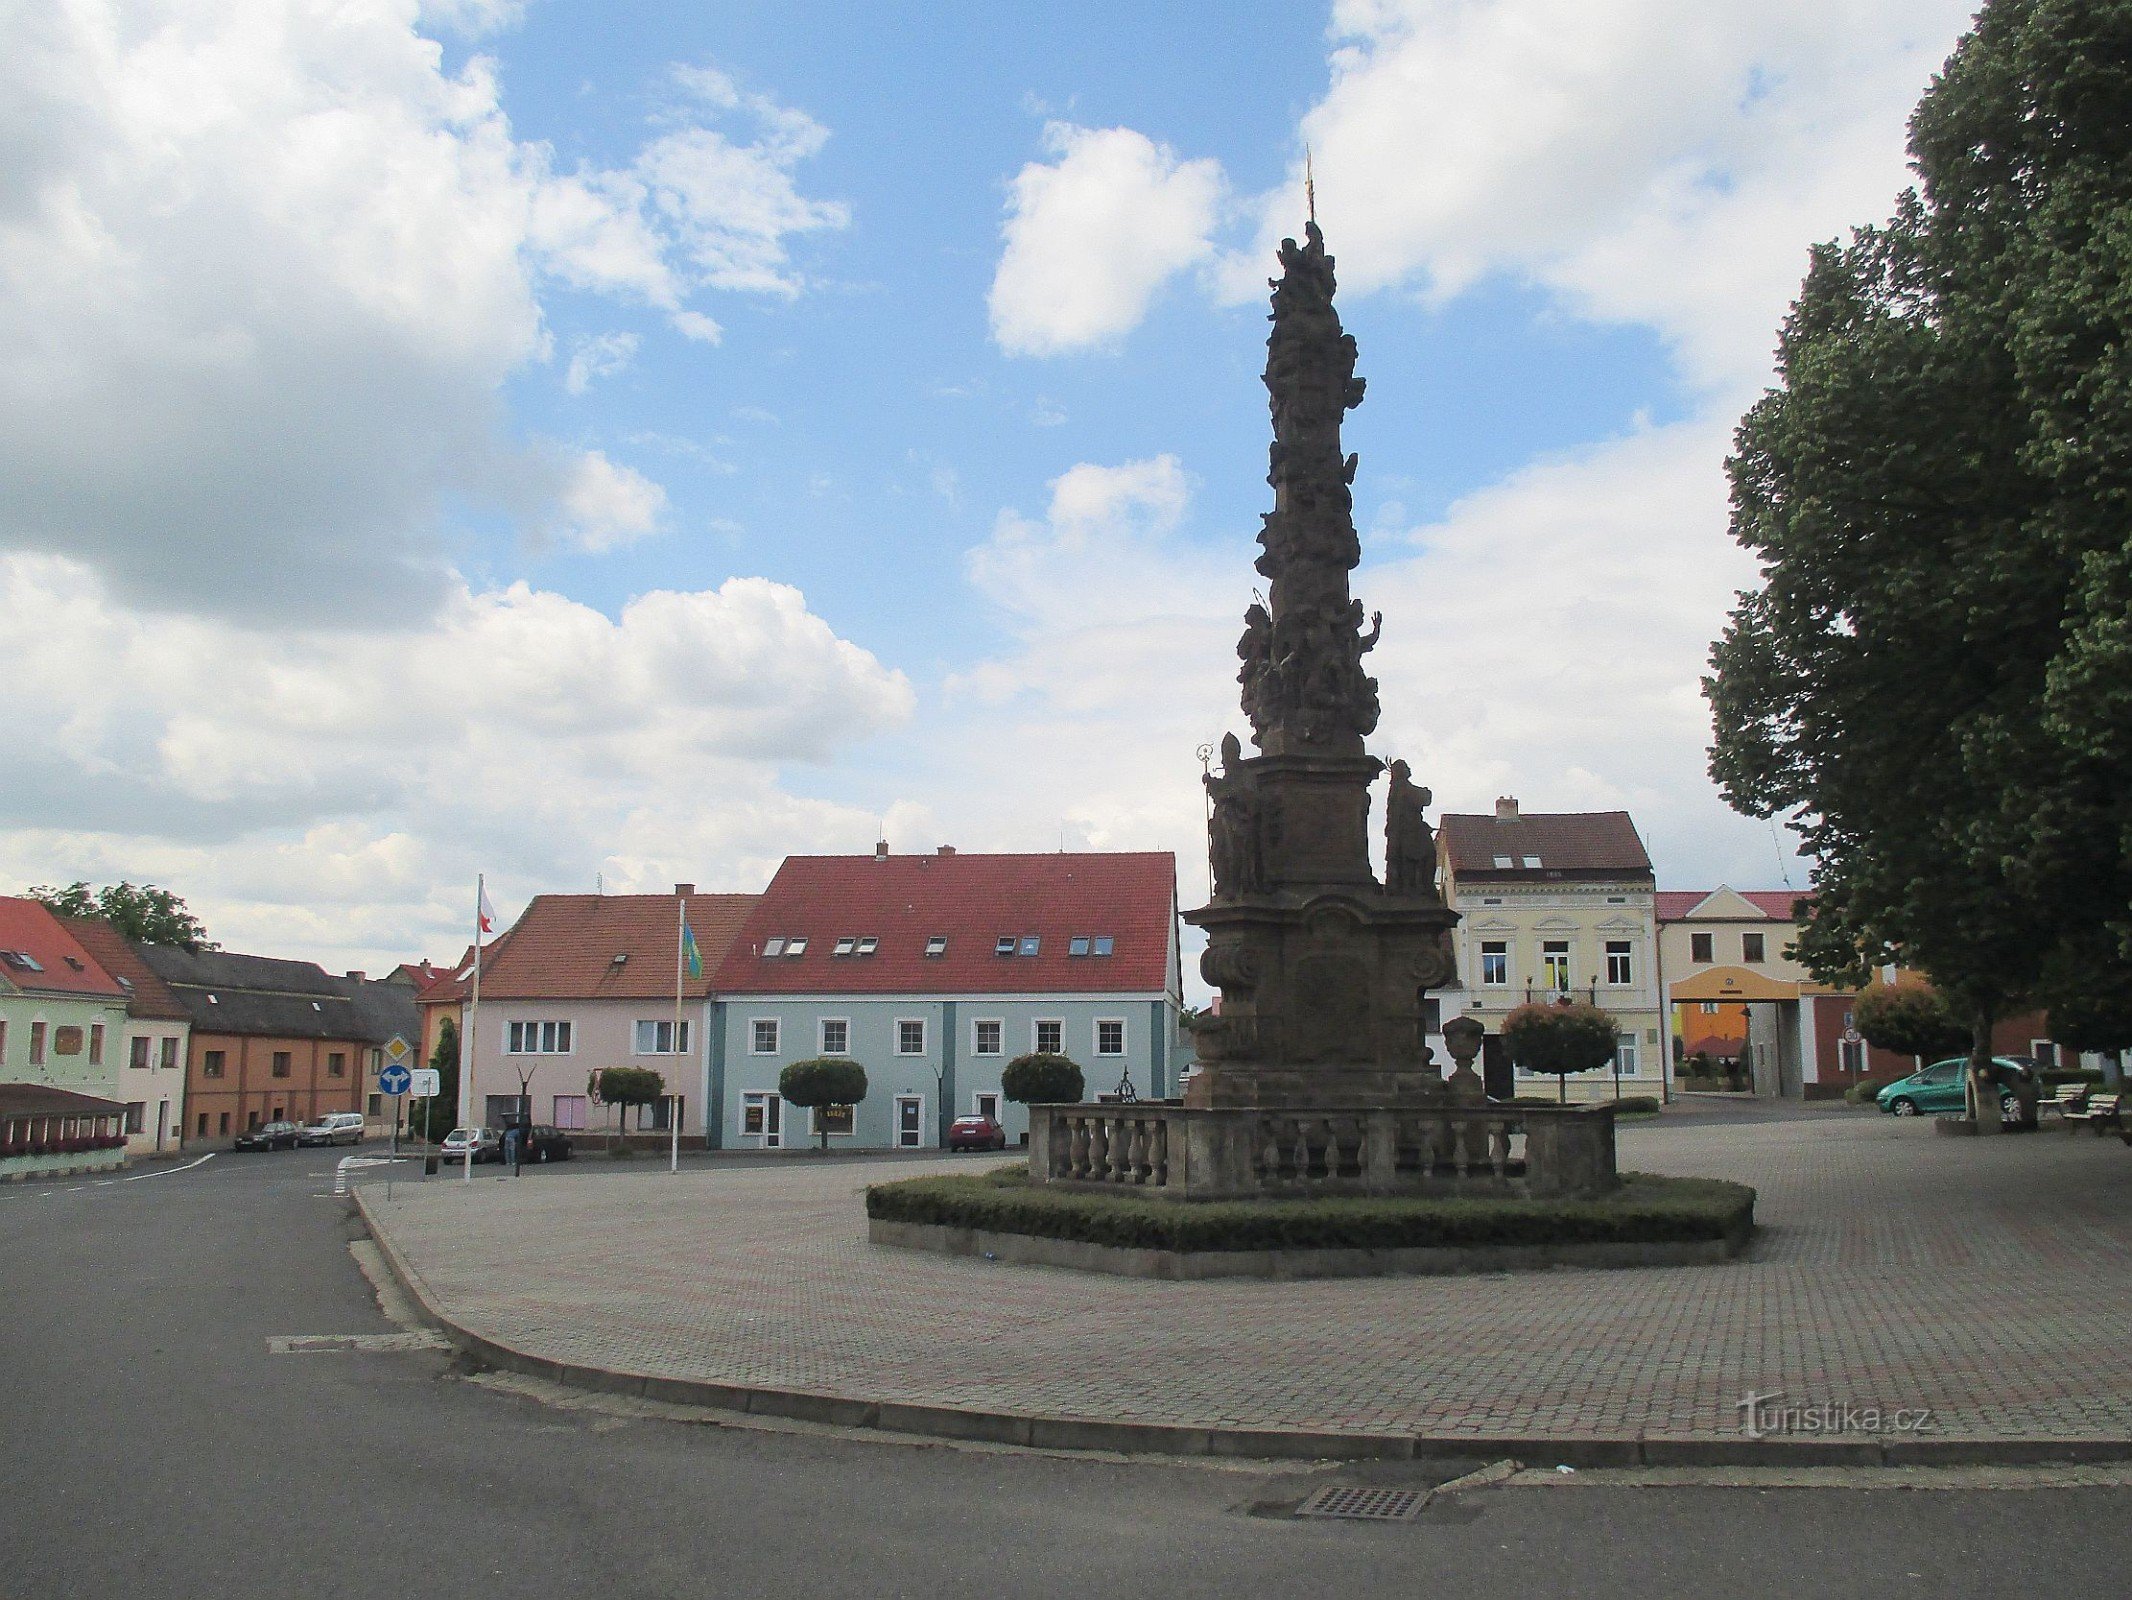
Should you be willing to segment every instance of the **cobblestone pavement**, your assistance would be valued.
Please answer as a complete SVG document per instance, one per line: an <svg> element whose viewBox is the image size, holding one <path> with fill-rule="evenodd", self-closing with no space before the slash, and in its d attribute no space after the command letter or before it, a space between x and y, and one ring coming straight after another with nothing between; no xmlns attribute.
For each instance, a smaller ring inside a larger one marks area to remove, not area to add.
<svg viewBox="0 0 2132 1600"><path fill-rule="evenodd" d="M2117 1140L2045 1132L1980 1141L1934 1138L1930 1122L1841 1113L1779 1123L1629 1128L1621 1137L1624 1168L1736 1179L1757 1187L1762 1235L1748 1260L1717 1267L1275 1283L1143 1281L903 1251L867 1243L860 1192L870 1179L916 1175L913 1164L846 1162L684 1172L583 1169L509 1179L364 1187L374 1215L454 1322L533 1355L634 1373L1054 1417L1435 1436L1739 1438L1741 1396L1782 1390L1785 1404L1931 1409L1930 1432L1951 1439L2127 1439L2132 1426L2132 1153Z"/></svg>

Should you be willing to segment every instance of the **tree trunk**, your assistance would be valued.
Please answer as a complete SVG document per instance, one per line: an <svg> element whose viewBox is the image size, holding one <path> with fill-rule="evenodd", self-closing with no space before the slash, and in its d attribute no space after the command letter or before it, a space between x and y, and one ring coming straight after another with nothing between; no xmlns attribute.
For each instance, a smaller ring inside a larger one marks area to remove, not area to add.
<svg viewBox="0 0 2132 1600"><path fill-rule="evenodd" d="M1566 1105L1566 1074L1558 1074L1558 1102Z"/></svg>
<svg viewBox="0 0 2132 1600"><path fill-rule="evenodd" d="M1990 1077L1992 1067L1991 1034L1994 1017L1991 1008L1980 1006L1972 1013L1972 1044L1965 1079L1965 1095L1978 1135L1997 1134L2004 1130L1998 1087Z"/></svg>

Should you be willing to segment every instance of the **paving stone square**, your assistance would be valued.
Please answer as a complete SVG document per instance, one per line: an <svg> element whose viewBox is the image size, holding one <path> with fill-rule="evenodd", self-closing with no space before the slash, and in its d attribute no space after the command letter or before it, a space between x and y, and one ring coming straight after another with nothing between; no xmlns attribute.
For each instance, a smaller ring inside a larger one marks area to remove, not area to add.
<svg viewBox="0 0 2132 1600"><path fill-rule="evenodd" d="M677 1175L591 1160L513 1180L442 1181L365 1185L373 1217L451 1320L472 1332L548 1359L640 1374L1048 1417L1432 1436L1739 1438L1742 1396L1782 1391L1785 1405L1930 1409L1929 1438L2132 1440L2132 1152L2115 1139L2046 1131L1986 1140L1937 1139L1929 1123L1833 1109L1796 1120L1714 1126L1685 1115L1622 1132L1624 1169L1740 1180L1759 1190L1760 1237L1748 1258L1726 1266L1367 1280L1159 1282L906 1251L868 1244L861 1195L866 1183L985 1163L792 1159L748 1168L705 1163Z"/></svg>

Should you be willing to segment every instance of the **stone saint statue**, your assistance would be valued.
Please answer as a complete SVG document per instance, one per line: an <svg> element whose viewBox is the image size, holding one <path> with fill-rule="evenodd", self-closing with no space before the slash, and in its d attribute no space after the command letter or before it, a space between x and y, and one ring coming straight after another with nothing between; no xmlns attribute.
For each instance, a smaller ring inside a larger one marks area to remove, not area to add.
<svg viewBox="0 0 2132 1600"><path fill-rule="evenodd" d="M1430 789L1412 784L1409 765L1402 760L1391 763L1386 826L1386 887L1389 894L1436 899L1436 855L1434 835L1424 811L1433 799Z"/></svg>
<svg viewBox="0 0 2132 1600"><path fill-rule="evenodd" d="M1264 889L1265 876L1260 809L1255 776L1243 766L1239 739L1233 733L1224 735L1221 748L1221 771L1208 773L1204 779L1214 806L1210 829L1210 850L1216 898L1230 898Z"/></svg>

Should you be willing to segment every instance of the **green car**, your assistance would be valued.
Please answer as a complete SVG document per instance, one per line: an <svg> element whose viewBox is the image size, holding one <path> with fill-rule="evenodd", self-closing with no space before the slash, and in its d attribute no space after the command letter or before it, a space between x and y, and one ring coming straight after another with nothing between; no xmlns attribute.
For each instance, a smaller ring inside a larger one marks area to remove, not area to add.
<svg viewBox="0 0 2132 1600"><path fill-rule="evenodd" d="M1914 1116L1926 1113L1962 1113L1965 1109L1964 1075L1968 1057L1957 1057L1937 1062L1880 1090L1876 1098L1880 1110L1899 1116ZM1996 1055L1993 1059L2007 1081L2027 1077L2033 1072L2027 1062L2011 1057ZM2002 1082L2000 1091L2002 1115L2010 1119L2018 1115L2018 1102L2011 1088Z"/></svg>

